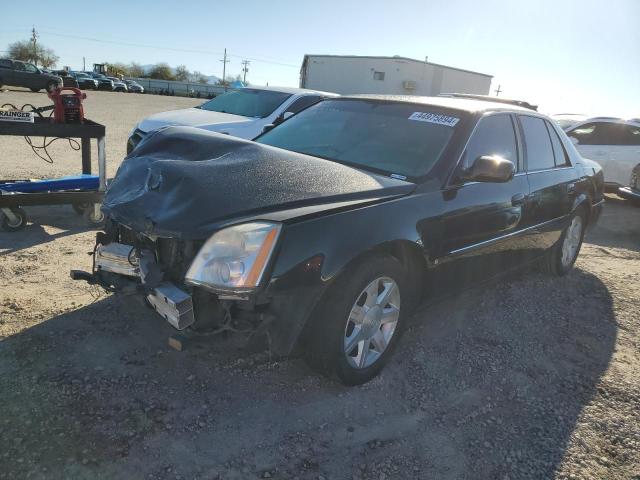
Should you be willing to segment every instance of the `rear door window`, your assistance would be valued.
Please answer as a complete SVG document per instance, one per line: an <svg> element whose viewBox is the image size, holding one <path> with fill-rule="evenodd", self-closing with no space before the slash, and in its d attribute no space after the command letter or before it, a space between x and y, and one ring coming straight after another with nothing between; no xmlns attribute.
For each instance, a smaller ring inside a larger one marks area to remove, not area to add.
<svg viewBox="0 0 640 480"><path fill-rule="evenodd" d="M5 59L0 59L0 68L6 68L10 69L12 68L12 64L11 60Z"/></svg>
<svg viewBox="0 0 640 480"><path fill-rule="evenodd" d="M640 146L640 126L624 125L621 131L620 145L629 146Z"/></svg>
<svg viewBox="0 0 640 480"><path fill-rule="evenodd" d="M553 127L549 122L545 122L551 139L555 161L555 166L560 167L569 165L568 158L566 152L558 135L556 131Z"/></svg>
<svg viewBox="0 0 640 480"><path fill-rule="evenodd" d="M470 168L477 158L481 156L498 156L511 161L517 166L518 160L517 146L514 127L512 119L509 114L494 114L481 119L470 139L465 150L462 167L466 169Z"/></svg>
<svg viewBox="0 0 640 480"><path fill-rule="evenodd" d="M550 137L544 120L540 118L530 116L520 115L519 117L522 125L527 163L527 171L533 171L547 169L555 167L555 159Z"/></svg>
<svg viewBox="0 0 640 480"><path fill-rule="evenodd" d="M567 135L576 139L579 145L616 145L619 141L619 124L606 122L592 122L580 126L567 133Z"/></svg>

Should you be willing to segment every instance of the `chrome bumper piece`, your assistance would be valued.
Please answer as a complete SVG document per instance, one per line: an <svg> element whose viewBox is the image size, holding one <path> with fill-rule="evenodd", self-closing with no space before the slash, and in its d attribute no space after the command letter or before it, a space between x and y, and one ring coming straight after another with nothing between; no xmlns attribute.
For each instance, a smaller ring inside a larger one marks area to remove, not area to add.
<svg viewBox="0 0 640 480"><path fill-rule="evenodd" d="M640 190L635 190L630 187L620 187L618 190L618 195L626 199L629 199L640 200Z"/></svg>
<svg viewBox="0 0 640 480"><path fill-rule="evenodd" d="M153 288L152 293L148 294L146 298L155 310L159 314L176 329L181 330L193 324L195 320L194 316L192 299L190 295L180 289L171 283L166 282L161 284L157 287Z"/></svg>
<svg viewBox="0 0 640 480"><path fill-rule="evenodd" d="M158 267L154 260L150 260L151 255L147 255L148 250L142 250L141 255L131 246L113 242L106 245L98 245L94 256L96 272L104 271L124 276L138 278L144 286L146 280L156 276L149 274ZM156 311L160 315L175 328L181 330L193 324L195 320L191 295L169 282L162 282L151 288L146 297L149 303Z"/></svg>

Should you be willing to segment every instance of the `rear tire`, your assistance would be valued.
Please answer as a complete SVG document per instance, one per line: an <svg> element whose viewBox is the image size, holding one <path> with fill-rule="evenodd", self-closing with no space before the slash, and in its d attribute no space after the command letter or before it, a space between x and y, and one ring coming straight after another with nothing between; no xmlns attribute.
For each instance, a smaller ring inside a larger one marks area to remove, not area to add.
<svg viewBox="0 0 640 480"><path fill-rule="evenodd" d="M383 255L364 259L356 264L338 278L325 294L313 313L304 340L306 362L315 370L325 375L336 377L346 385L363 384L376 376L388 361L406 325L410 306L414 304L410 297L412 290L408 284L408 275L400 263L393 257Z"/></svg>
<svg viewBox="0 0 640 480"><path fill-rule="evenodd" d="M548 252L546 256L546 260L545 269L547 273L557 276L564 276L571 270L578 256L583 241L586 224L586 214L581 207L573 213L559 240L556 243Z"/></svg>

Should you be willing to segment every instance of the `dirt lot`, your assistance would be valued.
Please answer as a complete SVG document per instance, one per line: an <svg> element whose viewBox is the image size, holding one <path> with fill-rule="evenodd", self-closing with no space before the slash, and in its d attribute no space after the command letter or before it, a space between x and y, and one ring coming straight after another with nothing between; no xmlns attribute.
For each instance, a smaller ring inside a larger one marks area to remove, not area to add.
<svg viewBox="0 0 640 480"><path fill-rule="evenodd" d="M19 233L0 235L0 478L279 479L479 479L564 478L579 479L640 479L640 228L640 210L610 196L601 224L590 233L574 270L564 279L554 279L529 271L436 302L418 311L392 362L378 379L362 387L346 388L314 375L299 359L273 360L265 352L249 353L239 349L235 338L193 337L182 353L166 346L173 329L134 299L112 296L69 280L70 268L89 268L93 234L68 207L30 208L31 225ZM137 119L149 113L198 103L194 100L91 92L86 105L89 117L106 124L108 152L112 173L124 152L125 136ZM0 139L2 176L40 176L74 172L79 158L60 146L51 169L33 157L21 139ZM44 94L0 92L2 102L45 104Z"/></svg>

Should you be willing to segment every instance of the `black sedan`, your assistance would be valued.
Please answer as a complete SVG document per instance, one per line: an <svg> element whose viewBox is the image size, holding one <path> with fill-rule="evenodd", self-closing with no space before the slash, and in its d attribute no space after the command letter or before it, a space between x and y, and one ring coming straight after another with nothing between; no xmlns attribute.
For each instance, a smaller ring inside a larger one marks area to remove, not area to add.
<svg viewBox="0 0 640 480"><path fill-rule="evenodd" d="M92 78L98 82L98 89L101 90L114 91L115 87L114 82L103 74L95 72L87 72Z"/></svg>
<svg viewBox="0 0 640 480"><path fill-rule="evenodd" d="M78 82L79 88L84 89L88 89L97 90L99 85L97 80L87 74L83 72L71 72L71 74L76 80Z"/></svg>
<svg viewBox="0 0 640 480"><path fill-rule="evenodd" d="M96 282L113 291L140 292L155 309L176 328L224 329L239 321L266 335L273 354L302 354L313 367L348 384L364 383L376 375L388 360L416 305L449 278L458 284L480 272L484 275L535 262L553 275L565 275L574 265L587 226L596 222L603 204L603 174L598 164L581 158L565 135L548 117L517 106L468 99L377 96L357 96L326 100L299 113L251 142L190 127L165 127L144 138L122 164L105 197L106 229L97 235L93 273L74 272L74 277Z"/></svg>

